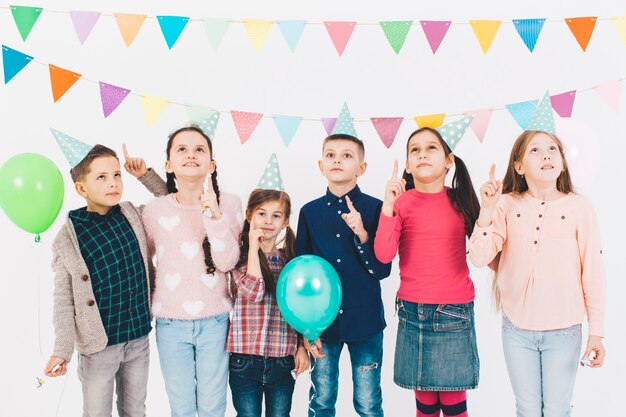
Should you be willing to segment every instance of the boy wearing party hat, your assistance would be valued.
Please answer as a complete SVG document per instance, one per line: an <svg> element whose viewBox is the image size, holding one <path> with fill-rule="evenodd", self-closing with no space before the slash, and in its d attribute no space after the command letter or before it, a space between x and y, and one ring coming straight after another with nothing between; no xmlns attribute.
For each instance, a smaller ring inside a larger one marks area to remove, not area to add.
<svg viewBox="0 0 626 417"><path fill-rule="evenodd" d="M86 200L87 206L69 212L66 224L62 226L53 244L53 269L55 273L53 320L55 331L54 351L44 370L45 376L54 377L66 374L75 346L78 353L78 373L83 392L83 416L111 415L114 383L116 384L118 414L131 417L144 417L149 359L149 346L148 335L151 329L150 305L151 269L146 239L139 209L129 202L120 202L123 186L119 162L115 151L101 145L90 146L56 130L50 129L71 166L70 172L77 193ZM166 192L163 181L152 172L152 189Z"/></svg>
<svg viewBox="0 0 626 417"><path fill-rule="evenodd" d="M296 255L311 254L319 256L331 263L339 275L342 286L342 304L336 319L312 345L305 341L305 345L316 360L311 376L313 386L310 392L310 416L323 417L334 416L338 390L339 366L340 355L344 344L348 346L353 372L354 394L353 401L357 413L362 416L383 416L382 395L380 383L383 345L383 330L386 326L381 295L380 280L389 275L391 265L378 262L373 251L373 242L381 211L382 201L361 192L357 184L358 177L364 174L367 165L364 159L364 144L357 137L347 105L345 103L331 135L325 138L322 149L322 159L318 161L319 169L329 182L325 195L304 205L300 211L296 242Z"/></svg>

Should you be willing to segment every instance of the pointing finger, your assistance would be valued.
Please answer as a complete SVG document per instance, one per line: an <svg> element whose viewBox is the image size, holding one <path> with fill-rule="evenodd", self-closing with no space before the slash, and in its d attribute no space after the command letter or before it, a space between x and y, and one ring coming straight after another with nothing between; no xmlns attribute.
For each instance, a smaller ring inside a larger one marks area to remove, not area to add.
<svg viewBox="0 0 626 417"><path fill-rule="evenodd" d="M396 159L394 162L393 172L392 170L392 175L391 179L397 179L398 175L398 162Z"/></svg>
<svg viewBox="0 0 626 417"><path fill-rule="evenodd" d="M346 195L345 197L348 209L349 209L350 213L352 213L356 212L356 210L350 198Z"/></svg>
<svg viewBox="0 0 626 417"><path fill-rule="evenodd" d="M124 143L123 142L122 147L125 160L129 160L130 158L129 154L127 150L126 144Z"/></svg>
<svg viewBox="0 0 626 417"><path fill-rule="evenodd" d="M490 180L495 180L495 168L496 168L495 164L492 164L490 169L490 173L489 174Z"/></svg>

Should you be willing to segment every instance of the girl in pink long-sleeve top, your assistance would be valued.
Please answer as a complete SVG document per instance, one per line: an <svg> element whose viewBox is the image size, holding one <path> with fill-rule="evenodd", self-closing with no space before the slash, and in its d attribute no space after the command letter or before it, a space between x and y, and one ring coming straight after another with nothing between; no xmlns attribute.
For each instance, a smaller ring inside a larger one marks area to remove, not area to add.
<svg viewBox="0 0 626 417"><path fill-rule="evenodd" d="M503 314L503 345L509 376L516 396L517 416L556 415L570 415L571 401L582 341L581 324L586 313L589 325L589 334L582 362L594 368L602 366L606 354L601 340L604 335L605 281L602 253L594 210L589 199L574 193L561 141L552 134L540 131L526 131L514 142L504 181L496 180L492 164L489 180L481 187L482 208L470 241L470 261L477 266L489 265L495 271L494 286Z"/></svg>

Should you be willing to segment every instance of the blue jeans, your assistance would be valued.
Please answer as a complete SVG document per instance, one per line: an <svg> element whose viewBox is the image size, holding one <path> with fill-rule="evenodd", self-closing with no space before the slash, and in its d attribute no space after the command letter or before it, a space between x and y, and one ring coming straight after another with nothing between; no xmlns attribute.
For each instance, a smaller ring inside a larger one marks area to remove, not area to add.
<svg viewBox="0 0 626 417"><path fill-rule="evenodd" d="M265 417L288 417L290 413L295 382L290 372L295 368L294 356L275 358L253 355L232 353L230 359L230 371L229 382L232 394L233 404L238 417L256 417L261 416L263 395L265 395Z"/></svg>
<svg viewBox="0 0 626 417"><path fill-rule="evenodd" d="M383 335L382 331L363 341L355 342L323 343L322 351L326 356L315 361L311 377L313 385L309 393L310 403L309 417L334 417L336 411L335 406L338 394L339 364L340 355L344 344L348 345L352 368L353 394L353 404L358 415L362 417L383 417L382 404L381 371L383 352Z"/></svg>
<svg viewBox="0 0 626 417"><path fill-rule="evenodd" d="M517 328L509 321L507 317L503 316L502 329L502 336L505 359L509 375L516 400L516 416L521 417L565 417L571 415L571 402L581 346L581 325L577 325L564 329L545 331L534 331Z"/></svg>
<svg viewBox="0 0 626 417"><path fill-rule="evenodd" d="M197 320L186 320L156 319L156 338L161 368L170 404L172 417L211 417L221 417L225 416L228 373L228 353L224 350L228 329L228 313Z"/></svg>

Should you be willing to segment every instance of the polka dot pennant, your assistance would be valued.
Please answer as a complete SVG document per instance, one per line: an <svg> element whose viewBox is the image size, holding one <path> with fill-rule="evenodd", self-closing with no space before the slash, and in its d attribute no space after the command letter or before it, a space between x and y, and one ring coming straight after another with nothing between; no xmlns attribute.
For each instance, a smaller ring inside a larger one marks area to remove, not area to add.
<svg viewBox="0 0 626 417"><path fill-rule="evenodd" d="M474 117L472 116L467 116L462 119L452 122L446 124L436 129L440 133L444 140L453 152L458 143L464 135L467 129L470 125Z"/></svg>
<svg viewBox="0 0 626 417"><path fill-rule="evenodd" d="M270 157L263 174L260 179L257 185L257 188L264 189L269 189L281 191L284 191L283 181L282 180L276 154L274 152Z"/></svg>
<svg viewBox="0 0 626 417"><path fill-rule="evenodd" d="M527 127L527 130L534 130L543 131L551 134L555 134L556 129L555 128L554 119L550 97L549 92L546 92L544 96L537 107L532 119Z"/></svg>
<svg viewBox="0 0 626 417"><path fill-rule="evenodd" d="M49 128L52 133L70 165L73 168L80 163L91 150L93 147L82 142L72 137L53 128Z"/></svg>
<svg viewBox="0 0 626 417"><path fill-rule="evenodd" d="M332 131L332 134L347 134L352 136L357 137L357 136L350 113L348 108L347 103L344 102L343 106L338 118Z"/></svg>

